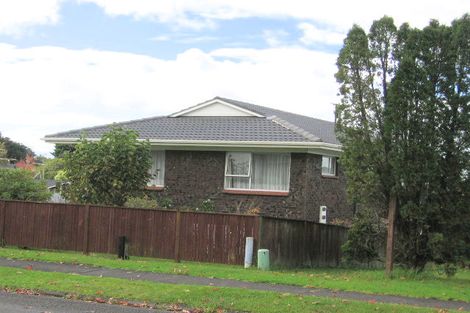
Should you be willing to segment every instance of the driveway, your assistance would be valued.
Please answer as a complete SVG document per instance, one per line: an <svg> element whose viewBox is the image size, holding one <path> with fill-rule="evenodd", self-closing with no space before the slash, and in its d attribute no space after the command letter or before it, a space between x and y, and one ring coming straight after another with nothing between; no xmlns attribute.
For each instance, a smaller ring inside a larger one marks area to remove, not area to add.
<svg viewBox="0 0 470 313"><path fill-rule="evenodd" d="M0 313L150 313L148 312L157 313L157 310L129 307L123 306L73 300L70 300L58 297L30 295L10 293L0 291ZM158 311L159 313L163 313L163 311Z"/></svg>

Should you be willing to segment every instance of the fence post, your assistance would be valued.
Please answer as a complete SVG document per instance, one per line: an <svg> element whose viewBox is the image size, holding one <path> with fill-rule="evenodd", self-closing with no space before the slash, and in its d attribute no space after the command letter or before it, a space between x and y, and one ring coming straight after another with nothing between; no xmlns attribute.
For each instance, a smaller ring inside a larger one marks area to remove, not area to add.
<svg viewBox="0 0 470 313"><path fill-rule="evenodd" d="M84 224L83 243L83 253L87 255L89 254L89 220L90 206L91 205L87 204L84 209Z"/></svg>
<svg viewBox="0 0 470 313"><path fill-rule="evenodd" d="M175 246L174 253L175 251L174 259L175 257L175 262L179 263L180 261L180 239L181 219L181 213L179 209L176 212L175 231Z"/></svg>
<svg viewBox="0 0 470 313"><path fill-rule="evenodd" d="M5 244L5 231L6 209L6 203L4 200L0 200L0 247L4 246Z"/></svg>

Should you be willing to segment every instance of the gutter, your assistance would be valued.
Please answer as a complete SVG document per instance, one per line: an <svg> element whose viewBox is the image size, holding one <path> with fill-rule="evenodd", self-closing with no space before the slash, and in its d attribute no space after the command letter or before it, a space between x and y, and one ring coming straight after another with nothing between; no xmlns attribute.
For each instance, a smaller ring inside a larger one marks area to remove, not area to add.
<svg viewBox="0 0 470 313"><path fill-rule="evenodd" d="M243 148L266 149L279 150L277 149L292 150L301 150L310 153L319 153L323 152L327 155L335 156L339 156L342 151L341 145L327 143L319 141L313 142L284 142L262 141L225 141L203 140L173 140L153 139L149 139L149 143L153 146L180 147L181 148L185 147L194 148L201 147L224 148ZM48 143L61 144L75 144L81 139L79 138L46 137L41 139ZM88 138L87 141L99 141L101 138ZM146 141L147 139L137 139L140 141Z"/></svg>

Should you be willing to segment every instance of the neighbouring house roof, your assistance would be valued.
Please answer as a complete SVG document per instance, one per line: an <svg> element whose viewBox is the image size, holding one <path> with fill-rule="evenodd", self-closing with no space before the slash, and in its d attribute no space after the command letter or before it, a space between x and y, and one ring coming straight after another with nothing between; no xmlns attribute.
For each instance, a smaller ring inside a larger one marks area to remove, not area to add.
<svg viewBox="0 0 470 313"><path fill-rule="evenodd" d="M114 126L118 126L137 131L140 139L147 139L155 145L174 144L190 144L194 146L200 144L209 145L226 144L253 145L286 146L319 147L329 150L340 151L340 144L335 136L334 123L327 121L257 105L225 98L218 97L167 116L161 116L129 121L57 133L45 136L44 141L55 143L71 143L77 141L82 135L90 139L97 139Z"/></svg>
<svg viewBox="0 0 470 313"><path fill-rule="evenodd" d="M13 169L15 168L15 165L14 164L4 163L0 162L0 168L4 168Z"/></svg>

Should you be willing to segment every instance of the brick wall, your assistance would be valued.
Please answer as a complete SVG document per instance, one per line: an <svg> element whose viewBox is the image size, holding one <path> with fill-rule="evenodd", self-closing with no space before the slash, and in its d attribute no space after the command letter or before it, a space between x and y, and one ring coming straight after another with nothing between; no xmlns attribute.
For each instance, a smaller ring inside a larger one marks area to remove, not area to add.
<svg viewBox="0 0 470 313"><path fill-rule="evenodd" d="M271 216L304 219L318 221L320 205L326 205L328 209L328 221L337 218L351 218L352 212L346 201L345 178L340 168L338 178L326 178L321 176L321 156L317 155L301 153L291 153L291 162L290 188L288 196L240 195L224 193L225 152L215 151L177 151L167 150L166 154L165 177L165 187L163 191L156 191L158 198L170 198L175 207L188 208L194 208L199 206L203 200L210 199L214 201L217 211L224 212L244 212L251 208L260 208L262 212Z"/></svg>

